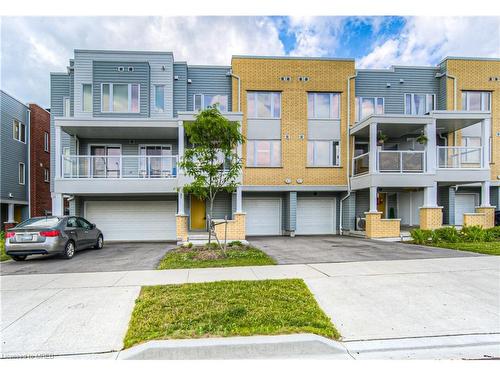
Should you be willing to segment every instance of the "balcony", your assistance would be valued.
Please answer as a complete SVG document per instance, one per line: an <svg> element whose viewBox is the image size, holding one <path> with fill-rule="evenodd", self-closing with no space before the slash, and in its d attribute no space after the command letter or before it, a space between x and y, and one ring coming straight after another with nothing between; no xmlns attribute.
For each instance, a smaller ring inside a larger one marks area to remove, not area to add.
<svg viewBox="0 0 500 375"><path fill-rule="evenodd" d="M459 147L447 146L449 147L437 146L438 158L438 168L451 169L475 169L484 167L484 161L482 157L482 147Z"/></svg>
<svg viewBox="0 0 500 375"><path fill-rule="evenodd" d="M377 152L378 171L381 173L423 173L426 171L425 166L425 151L414 151L408 150L401 151L383 150Z"/></svg>

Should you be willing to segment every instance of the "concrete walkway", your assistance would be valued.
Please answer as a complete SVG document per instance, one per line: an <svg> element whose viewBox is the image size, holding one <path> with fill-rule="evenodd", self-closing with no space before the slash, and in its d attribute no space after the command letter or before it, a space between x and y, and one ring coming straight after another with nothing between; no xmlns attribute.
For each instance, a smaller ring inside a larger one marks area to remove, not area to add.
<svg viewBox="0 0 500 375"><path fill-rule="evenodd" d="M31 275L8 275L0 277L1 297L1 349L4 356L35 354L90 354L120 351L135 299L143 285L171 284L225 280L253 280L295 278L304 279L324 310L331 318L346 341L373 339L400 339L404 337L500 333L500 257L480 257L290 265L179 270L78 273Z"/></svg>

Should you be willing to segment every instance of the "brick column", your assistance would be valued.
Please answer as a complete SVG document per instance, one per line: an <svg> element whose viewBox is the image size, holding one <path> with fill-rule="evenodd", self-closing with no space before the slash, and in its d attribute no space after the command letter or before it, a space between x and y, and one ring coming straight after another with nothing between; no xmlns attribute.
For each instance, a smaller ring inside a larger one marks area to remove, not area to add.
<svg viewBox="0 0 500 375"><path fill-rule="evenodd" d="M180 242L186 242L188 239L188 216L186 215L182 215L178 214L177 216L176 214L176 233L177 241Z"/></svg>
<svg viewBox="0 0 500 375"><path fill-rule="evenodd" d="M421 207L419 212L420 220L420 229L431 230L437 229L442 227L443 219L442 207Z"/></svg>
<svg viewBox="0 0 500 375"><path fill-rule="evenodd" d="M495 223L494 222L495 217L494 216L495 211L495 207L492 206L488 207L484 207L480 206L482 207L476 207L476 213L481 213L485 215L484 220L484 228L490 228L494 227Z"/></svg>

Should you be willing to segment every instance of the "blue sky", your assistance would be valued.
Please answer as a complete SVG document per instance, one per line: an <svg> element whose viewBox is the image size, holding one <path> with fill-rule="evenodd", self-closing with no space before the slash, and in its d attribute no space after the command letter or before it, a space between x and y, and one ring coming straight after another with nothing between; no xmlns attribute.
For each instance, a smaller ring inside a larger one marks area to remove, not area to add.
<svg viewBox="0 0 500 375"><path fill-rule="evenodd" d="M316 57L355 57L357 68L386 68L392 65L435 65L446 56L500 57L500 17L346 17L332 16L324 17L270 16L178 17L2 17L1 28L1 88L24 102L36 102L43 106L49 106L49 72L64 71L75 49L126 49L172 51L176 60L183 60L193 64L230 64L231 56L239 54L268 55L286 55Z"/></svg>

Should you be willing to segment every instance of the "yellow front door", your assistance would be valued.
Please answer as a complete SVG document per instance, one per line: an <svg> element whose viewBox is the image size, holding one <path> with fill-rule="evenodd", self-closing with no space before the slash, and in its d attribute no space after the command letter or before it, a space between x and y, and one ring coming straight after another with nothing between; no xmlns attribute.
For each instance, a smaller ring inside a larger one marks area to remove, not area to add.
<svg viewBox="0 0 500 375"><path fill-rule="evenodd" d="M205 200L201 200L195 197L196 196L191 196L191 229L196 230L206 230L206 209Z"/></svg>
<svg viewBox="0 0 500 375"><path fill-rule="evenodd" d="M381 218L386 218L386 193L378 193L377 202L377 211L382 212Z"/></svg>

